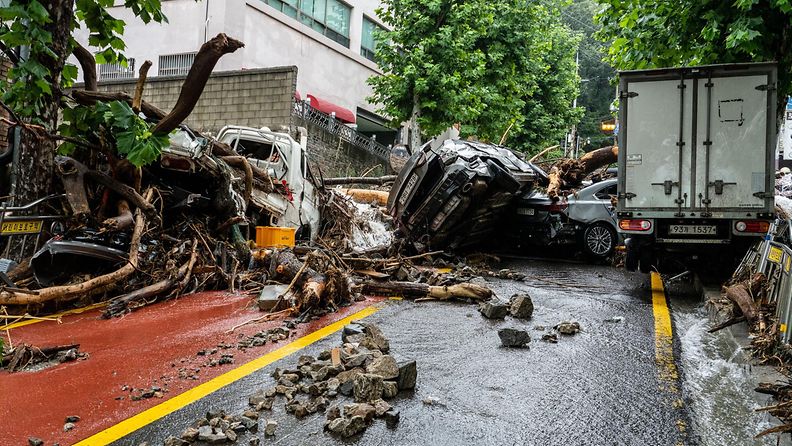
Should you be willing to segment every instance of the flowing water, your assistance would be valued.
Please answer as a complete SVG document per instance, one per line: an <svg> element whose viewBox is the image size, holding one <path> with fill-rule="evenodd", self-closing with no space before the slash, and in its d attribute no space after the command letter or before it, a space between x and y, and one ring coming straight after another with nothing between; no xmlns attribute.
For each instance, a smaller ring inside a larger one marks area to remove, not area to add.
<svg viewBox="0 0 792 446"><path fill-rule="evenodd" d="M750 365L728 330L722 330L713 334L707 333L710 323L702 303L674 302L672 308L674 325L680 342L682 367L688 404L694 432L700 445L707 446L758 445L776 445L776 438L772 434L756 441L755 434L777 423L771 423L769 415L753 411L765 397L754 392L755 384L751 377Z"/></svg>

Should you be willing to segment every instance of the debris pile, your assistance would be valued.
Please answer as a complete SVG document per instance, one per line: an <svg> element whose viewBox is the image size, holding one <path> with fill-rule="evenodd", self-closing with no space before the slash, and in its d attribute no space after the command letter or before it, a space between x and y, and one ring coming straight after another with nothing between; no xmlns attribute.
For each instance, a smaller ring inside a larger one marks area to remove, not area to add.
<svg viewBox="0 0 792 446"><path fill-rule="evenodd" d="M83 360L88 358L88 354L79 351L79 344L74 344L46 347L37 347L26 344L22 344L8 350L7 353L0 352L0 366L11 372L44 368L54 365L79 360ZM0 342L0 346L4 345Z"/></svg>

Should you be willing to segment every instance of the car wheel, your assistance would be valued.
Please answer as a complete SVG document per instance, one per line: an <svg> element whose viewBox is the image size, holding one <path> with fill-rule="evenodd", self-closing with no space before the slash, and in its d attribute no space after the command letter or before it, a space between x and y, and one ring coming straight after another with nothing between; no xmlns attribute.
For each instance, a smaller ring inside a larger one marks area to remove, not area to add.
<svg viewBox="0 0 792 446"><path fill-rule="evenodd" d="M582 247L584 252L590 256L598 259L602 259L606 258L612 254L616 245L616 239L617 235L615 230L605 223L600 222L589 225L584 230L582 236Z"/></svg>

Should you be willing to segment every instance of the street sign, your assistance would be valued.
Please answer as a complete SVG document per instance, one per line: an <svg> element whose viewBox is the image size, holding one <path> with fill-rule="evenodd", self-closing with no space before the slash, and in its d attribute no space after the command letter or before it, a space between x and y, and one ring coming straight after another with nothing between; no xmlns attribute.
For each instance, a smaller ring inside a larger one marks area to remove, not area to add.
<svg viewBox="0 0 792 446"><path fill-rule="evenodd" d="M788 99L786 108L784 112L784 118L781 125L781 129L779 133L779 139L778 143L780 147L779 148L784 160L792 160L792 100Z"/></svg>

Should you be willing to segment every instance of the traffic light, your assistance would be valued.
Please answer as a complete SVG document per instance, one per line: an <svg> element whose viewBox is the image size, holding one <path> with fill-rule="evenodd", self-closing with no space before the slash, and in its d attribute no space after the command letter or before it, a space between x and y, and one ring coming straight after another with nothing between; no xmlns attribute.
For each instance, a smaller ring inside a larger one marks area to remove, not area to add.
<svg viewBox="0 0 792 446"><path fill-rule="evenodd" d="M614 119L610 119L612 120L601 121L601 123L600 128L603 133L608 134L613 134L616 128L616 124Z"/></svg>

